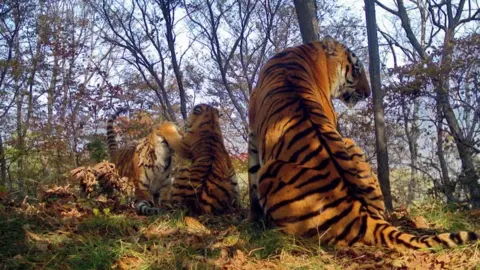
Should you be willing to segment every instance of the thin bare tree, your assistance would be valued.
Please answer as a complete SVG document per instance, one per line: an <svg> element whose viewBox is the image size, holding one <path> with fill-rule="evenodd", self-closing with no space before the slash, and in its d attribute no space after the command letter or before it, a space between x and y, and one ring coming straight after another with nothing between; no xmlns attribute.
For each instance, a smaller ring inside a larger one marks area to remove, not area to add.
<svg viewBox="0 0 480 270"><path fill-rule="evenodd" d="M372 88L373 102L373 107L375 127L377 159L378 169L378 177L384 198L386 209L390 211L393 209L390 185L388 156L387 143L387 139L385 131L384 109L383 104L384 92L381 85L380 70L380 63L379 50L376 21L375 4L374 0L365 0L365 11L366 17L369 52L369 63L370 79Z"/></svg>

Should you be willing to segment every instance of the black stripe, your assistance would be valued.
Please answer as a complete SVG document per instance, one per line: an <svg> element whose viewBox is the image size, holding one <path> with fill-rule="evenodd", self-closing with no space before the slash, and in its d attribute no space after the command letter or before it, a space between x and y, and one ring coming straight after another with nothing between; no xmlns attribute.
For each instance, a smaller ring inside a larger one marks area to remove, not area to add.
<svg viewBox="0 0 480 270"><path fill-rule="evenodd" d="M462 240L459 234L460 233L451 233L449 236L450 239L457 244L461 244L462 242Z"/></svg>
<svg viewBox="0 0 480 270"><path fill-rule="evenodd" d="M310 127L306 129L295 134L295 135L291 140L287 146L287 149L290 149L293 144L294 144L299 140L305 137L314 131L314 128L312 127Z"/></svg>
<svg viewBox="0 0 480 270"><path fill-rule="evenodd" d="M398 244L400 244L405 246L409 249L411 249L416 250L420 248L418 247L413 245L409 242L403 240L398 237L402 237L400 236L405 235L405 233L399 232L398 233L395 237L397 245Z"/></svg>
<svg viewBox="0 0 480 270"><path fill-rule="evenodd" d="M305 174L309 169L305 168L301 168L301 169L297 171L297 172L293 177L288 180L288 183L284 183L283 181L278 181L278 183L277 188L271 193L273 194L277 193L279 191L284 187L293 184L295 184L299 178Z"/></svg>
<svg viewBox="0 0 480 270"><path fill-rule="evenodd" d="M344 230L339 235L335 237L335 242L341 241L342 240L350 233L351 229L354 224L354 223L358 221L360 217L358 216L352 220L347 226L345 226Z"/></svg>
<svg viewBox="0 0 480 270"><path fill-rule="evenodd" d="M307 155L304 158L300 163L301 165L305 164L311 160L313 158L318 156L323 149L323 147L324 146L320 145L315 150L311 152Z"/></svg>
<svg viewBox="0 0 480 270"><path fill-rule="evenodd" d="M280 161L276 162L269 165L267 171L261 175L258 181L258 183L260 183L265 179L272 177L276 178L278 173L278 172L285 163ZM273 166L276 165L276 167Z"/></svg>
<svg viewBox="0 0 480 270"><path fill-rule="evenodd" d="M374 245L377 245L377 233L381 226L382 226L385 224L377 223L376 222L373 232ZM380 244L383 245L383 243Z"/></svg>
<svg viewBox="0 0 480 270"><path fill-rule="evenodd" d="M346 197L342 197L342 198L336 200L324 206L320 209L317 211L313 211L309 213L298 216L292 216L273 220L278 224L289 223L292 223L302 221L322 214L322 213L330 208L338 206L338 205L344 201L345 201Z"/></svg>
<svg viewBox="0 0 480 270"><path fill-rule="evenodd" d="M335 178L335 179L331 181L332 182L328 184L319 188L314 189L299 195L294 198L286 200L284 200L274 205L268 209L266 215L270 216L271 213L284 206L288 205L293 202L300 201L311 195L316 194L327 192L335 188L340 184L341 180L340 178Z"/></svg>
<svg viewBox="0 0 480 270"><path fill-rule="evenodd" d="M320 162L320 164L313 168L316 170L322 170L326 168L330 163L330 159L328 158L325 159Z"/></svg>
<svg viewBox="0 0 480 270"><path fill-rule="evenodd" d="M336 223L340 221L341 219L345 217L351 212L353 208L353 204L350 205L350 206L339 214L329 219L325 220L325 222L319 226L318 227L309 229L308 231L303 234L303 236L307 237L311 237L315 235L319 232L321 233L331 227Z"/></svg>
<svg viewBox="0 0 480 270"><path fill-rule="evenodd" d="M383 225L381 229L379 229L380 231L380 240L382 245L384 246L388 246L387 242L385 238L384 230L390 226L387 224L381 224Z"/></svg>
<svg viewBox="0 0 480 270"><path fill-rule="evenodd" d="M468 241L474 241L479 239L478 233L477 235L475 232L468 232L467 242Z"/></svg>
<svg viewBox="0 0 480 270"><path fill-rule="evenodd" d="M287 55L291 52L290 50L287 50L280 52L276 54L271 58L270 58L269 62L274 59L277 59L282 58Z"/></svg>
<svg viewBox="0 0 480 270"><path fill-rule="evenodd" d="M271 115L275 115L277 114L286 108L289 107L295 103L299 101L295 99L294 99L290 101L285 103L270 114Z"/></svg>
<svg viewBox="0 0 480 270"><path fill-rule="evenodd" d="M256 165L255 165L250 168L249 168L248 172L251 174L253 174L257 173L260 168L260 165L258 164Z"/></svg>
<svg viewBox="0 0 480 270"><path fill-rule="evenodd" d="M328 171L324 174L317 174L311 177L305 181L300 184L295 186L295 188L299 189L309 184L317 182L326 179L329 175L330 177L330 171Z"/></svg>
<svg viewBox="0 0 480 270"><path fill-rule="evenodd" d="M304 152L310 148L309 144L306 144L306 145L302 147L293 153L290 157L288 161L289 162L293 163L297 163L297 160L300 155Z"/></svg>
<svg viewBox="0 0 480 270"><path fill-rule="evenodd" d="M352 160L351 159L351 157L347 154L349 153L342 151L337 152L333 153L333 157L337 159L348 161Z"/></svg>
<svg viewBox="0 0 480 270"><path fill-rule="evenodd" d="M396 243L394 237L393 239L393 235L394 235L396 231L394 230L392 230L392 232L391 230L389 234L388 232L387 238L391 241L389 242Z"/></svg>
<svg viewBox="0 0 480 270"><path fill-rule="evenodd" d="M332 141L339 142L337 141L342 141L343 143L343 140L341 136L339 136L338 132L334 131L330 131L326 132L321 132L321 135L327 139Z"/></svg>
<svg viewBox="0 0 480 270"><path fill-rule="evenodd" d="M332 202L327 204L322 207L321 211L325 211L329 209L329 208L336 207L342 203L343 202L347 200L347 197L343 197L339 198Z"/></svg>
<svg viewBox="0 0 480 270"><path fill-rule="evenodd" d="M367 215L365 215L362 217L361 226L357 235L357 236L348 243L348 246L351 246L360 240L364 238L367 228Z"/></svg>
<svg viewBox="0 0 480 270"><path fill-rule="evenodd" d="M229 191L222 186L216 183L216 182L209 179L207 179L207 182L212 183L213 183L214 186L216 186L216 188L220 190L224 194L226 198L228 198L232 195L228 192ZM220 198L217 199L221 200ZM207 189L208 191L208 188Z"/></svg>
<svg viewBox="0 0 480 270"><path fill-rule="evenodd" d="M270 73L271 73L277 69L284 70L288 70L290 71L295 70L299 70L297 71L308 73L308 72L305 66L293 60L294 61L287 62L283 62L277 63L269 67L264 70L264 76L267 77L268 77Z"/></svg>
<svg viewBox="0 0 480 270"><path fill-rule="evenodd" d="M446 247L450 247L449 243L440 238L438 235L436 235L432 237L432 241L433 240L441 244Z"/></svg>
<svg viewBox="0 0 480 270"><path fill-rule="evenodd" d="M261 195L259 199L259 201L264 199L264 201L262 205L262 209L265 209L265 205L267 204L268 197L269 199L268 195L270 192L273 186L273 181L271 181L268 185L266 190Z"/></svg>
<svg viewBox="0 0 480 270"><path fill-rule="evenodd" d="M352 155L351 153L352 160L354 158L358 158L363 159L364 155L363 157L363 154L353 153ZM348 147L347 150L349 150Z"/></svg>
<svg viewBox="0 0 480 270"><path fill-rule="evenodd" d="M278 160L280 155L282 152L285 141L285 135L280 138L280 143L277 143L274 147L271 152L271 155L268 157L276 160ZM276 152L274 156L272 156L272 155L275 150L276 147Z"/></svg>
<svg viewBox="0 0 480 270"><path fill-rule="evenodd" d="M379 200L383 200L383 196L381 195L379 196L378 196L371 198L368 199L372 200L376 200L374 201Z"/></svg>

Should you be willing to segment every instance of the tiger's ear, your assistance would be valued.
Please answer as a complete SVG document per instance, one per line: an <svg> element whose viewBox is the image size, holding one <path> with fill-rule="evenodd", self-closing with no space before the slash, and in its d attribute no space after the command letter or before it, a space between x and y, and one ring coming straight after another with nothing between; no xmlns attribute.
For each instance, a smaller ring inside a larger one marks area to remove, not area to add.
<svg viewBox="0 0 480 270"><path fill-rule="evenodd" d="M322 45L324 50L327 55L335 55L336 53L337 42L334 38L329 35L326 35L322 41Z"/></svg>

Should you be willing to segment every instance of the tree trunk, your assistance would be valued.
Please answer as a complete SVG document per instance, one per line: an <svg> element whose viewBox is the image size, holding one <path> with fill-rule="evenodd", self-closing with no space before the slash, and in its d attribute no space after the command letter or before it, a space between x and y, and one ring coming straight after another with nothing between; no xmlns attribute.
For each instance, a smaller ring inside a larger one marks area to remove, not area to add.
<svg viewBox="0 0 480 270"><path fill-rule="evenodd" d="M48 136L51 136L52 132L53 118L53 111L54 103L55 91L57 82L58 70L59 67L58 62L58 56L59 52L58 45L58 41L56 38L56 34L54 34L54 51L53 53L54 55L52 72L52 76L48 90L47 103L47 132Z"/></svg>
<svg viewBox="0 0 480 270"><path fill-rule="evenodd" d="M443 126L442 122L443 120L443 116L441 108L437 102L436 109L437 107L437 151L436 153L439 160L441 171L441 181L442 179L441 187L442 193L447 197L447 203L451 203L455 202L454 195L455 187L455 183L450 181L448 169L444 154L443 145Z"/></svg>
<svg viewBox="0 0 480 270"><path fill-rule="evenodd" d="M449 127L450 132L454 137L462 166L462 171L459 177L460 183L468 189L470 202L473 208L480 208L480 186L478 182L479 178L473 163L473 150L469 147L470 143L463 133L449 100L449 89L450 89L448 80L444 80L444 78L451 78L449 70L445 72L439 72L440 76L434 79L435 92L437 97L437 103L440 107ZM452 43L454 34L452 29L448 29L445 36L444 49L442 60L441 67L450 67L453 51L453 47Z"/></svg>
<svg viewBox="0 0 480 270"><path fill-rule="evenodd" d="M0 133L0 185L4 187L5 187L6 183L6 164L5 153L3 147L3 143L2 136Z"/></svg>
<svg viewBox="0 0 480 270"><path fill-rule="evenodd" d="M186 101L186 97L185 90L183 84L183 80L182 75L179 64L177 60L176 52L175 47L175 38L173 34L174 21L173 21L171 12L174 12L174 8L171 8L172 3L168 0L169 1L160 1L160 7L162 11L164 19L165 19L166 35L168 46L170 52L172 65L177 83L180 99L180 108L182 117L185 122L187 116Z"/></svg>
<svg viewBox="0 0 480 270"><path fill-rule="evenodd" d="M304 44L314 41L319 40L319 27L317 15L317 6L315 0L294 0L294 3L299 25L302 38Z"/></svg>
<svg viewBox="0 0 480 270"><path fill-rule="evenodd" d="M18 151L17 164L17 176L19 191L22 196L23 194L23 166L24 144L23 131L22 122L23 124L22 115L22 110L23 98L24 94L20 93L17 97L16 112L16 118L17 124L16 128L17 136L17 144L16 146ZM16 83L16 87L20 87L18 81Z"/></svg>
<svg viewBox="0 0 480 270"><path fill-rule="evenodd" d="M404 128L407 139L410 155L410 179L409 183L406 203L407 207L410 206L415 198L415 194L417 186L417 165L418 143L417 144L418 137L418 127L417 122L419 111L419 100L415 99L413 103L413 114L412 121L410 129L408 125L409 119L409 112L405 103L405 99L402 99L402 106L404 121Z"/></svg>
<svg viewBox="0 0 480 270"><path fill-rule="evenodd" d="M368 41L370 66L369 66L371 85L372 83L373 104L375 128L378 171L378 177L384 198L385 204L387 211L391 211L393 209L389 177L387 143L385 131L385 127L383 101L384 94L381 87L380 68L380 64L378 43L377 30L375 12L375 0L365 0L365 7Z"/></svg>

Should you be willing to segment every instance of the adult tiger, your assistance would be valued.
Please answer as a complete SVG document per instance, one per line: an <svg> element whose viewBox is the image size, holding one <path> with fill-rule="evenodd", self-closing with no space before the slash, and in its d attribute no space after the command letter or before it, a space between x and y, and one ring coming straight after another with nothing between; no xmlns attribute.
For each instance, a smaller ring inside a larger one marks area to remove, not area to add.
<svg viewBox="0 0 480 270"><path fill-rule="evenodd" d="M137 212L144 215L151 215L157 212L151 211L147 208L143 207L147 203L149 206L158 205L163 201L168 201L172 182L171 180L172 158L173 152L170 148L168 143L162 135L168 127L163 124L158 125L152 128L151 132L144 138L140 140L138 144L129 146L122 149L118 149L114 127L115 119L126 110L121 108L109 118L107 125L107 142L111 160L117 167L120 177L129 177L129 181L133 181L135 186L136 204L135 204Z"/></svg>
<svg viewBox="0 0 480 270"><path fill-rule="evenodd" d="M273 56L261 70L259 80L251 96L249 110L250 129L249 144L249 172L250 220L265 218L291 234L308 237L319 236L321 243L350 246L356 243L370 245L385 246L399 250L444 246L450 247L477 239L477 235L471 232L447 233L434 236L415 236L401 232L386 221L383 216L383 204L378 201L382 199L374 174L365 173L370 168L364 159L355 155L355 148L350 148L353 142L342 138L336 128L337 121L331 99L338 98L349 106L354 106L356 102L370 95L370 88L362 64L352 51L329 36L321 41L287 49Z"/></svg>
<svg viewBox="0 0 480 270"><path fill-rule="evenodd" d="M172 123L168 123L170 127L164 135L169 144L180 157L192 161L190 166L179 169L172 186L170 204L177 206L182 205L189 209L192 214L220 214L228 212L239 207L238 183L232 163L225 146L219 122L219 114L218 110L211 106L206 104L195 105L188 117L186 127L186 132L183 136L177 130Z"/></svg>
<svg viewBox="0 0 480 270"><path fill-rule="evenodd" d="M359 188L357 192L357 195L359 199L363 200L363 203L371 214L385 218L385 206L383 197L377 177L367 160L361 148L350 138L343 138L343 140L347 153L355 164L356 173L358 182L356 184Z"/></svg>

